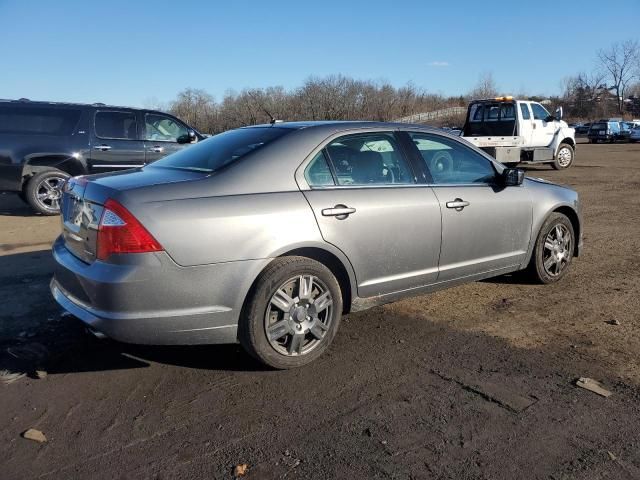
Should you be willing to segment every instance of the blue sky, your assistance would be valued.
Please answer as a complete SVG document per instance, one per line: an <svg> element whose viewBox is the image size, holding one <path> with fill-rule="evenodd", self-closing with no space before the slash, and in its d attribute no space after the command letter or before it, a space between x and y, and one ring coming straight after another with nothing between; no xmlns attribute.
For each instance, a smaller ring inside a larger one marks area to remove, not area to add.
<svg viewBox="0 0 640 480"><path fill-rule="evenodd" d="M470 91L482 72L490 72L504 93L557 94L563 77L593 68L596 50L618 40L640 37L640 0L617 0L614 7L603 0L572 2L546 1L464 1L436 2L405 0L239 1L64 1L0 0L0 98L27 98L45 100L143 105L151 100L167 102L185 87L203 88L220 100L227 90L278 85L294 88L311 75L343 74L361 79L386 80L399 87L409 82L433 92L454 95Z"/></svg>

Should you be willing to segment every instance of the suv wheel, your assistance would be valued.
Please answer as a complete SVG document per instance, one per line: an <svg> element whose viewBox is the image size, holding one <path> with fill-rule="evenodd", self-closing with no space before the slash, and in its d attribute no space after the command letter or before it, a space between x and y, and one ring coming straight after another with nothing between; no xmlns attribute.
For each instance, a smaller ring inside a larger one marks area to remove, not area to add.
<svg viewBox="0 0 640 480"><path fill-rule="evenodd" d="M566 275L573 257L575 237L573 226L568 217L559 213L552 213L544 223L538 234L528 269L533 279L545 284L557 282Z"/></svg>
<svg viewBox="0 0 640 480"><path fill-rule="evenodd" d="M319 262L305 257L292 256L275 259L259 276L242 313L238 333L240 342L246 351L263 363L273 368L284 369L299 367L316 359L329 347L337 331L342 313L342 296L338 282L330 270Z"/></svg>
<svg viewBox="0 0 640 480"><path fill-rule="evenodd" d="M563 143L558 147L555 159L552 165L556 170L569 168L573 162L574 156L574 149L569 144Z"/></svg>
<svg viewBox="0 0 640 480"><path fill-rule="evenodd" d="M52 169L34 175L28 182L24 191L25 198L28 204L37 212L44 215L55 215L60 213L60 201L62 197L62 188L64 184L71 176L62 171Z"/></svg>

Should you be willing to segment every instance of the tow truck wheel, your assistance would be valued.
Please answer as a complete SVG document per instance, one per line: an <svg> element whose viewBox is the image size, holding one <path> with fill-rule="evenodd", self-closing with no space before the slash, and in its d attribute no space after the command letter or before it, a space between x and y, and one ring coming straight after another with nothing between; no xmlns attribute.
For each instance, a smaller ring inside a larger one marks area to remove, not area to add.
<svg viewBox="0 0 640 480"><path fill-rule="evenodd" d="M568 144L562 143L559 147L554 160L553 164L553 168L557 170L569 168L573 162L574 156L574 149Z"/></svg>

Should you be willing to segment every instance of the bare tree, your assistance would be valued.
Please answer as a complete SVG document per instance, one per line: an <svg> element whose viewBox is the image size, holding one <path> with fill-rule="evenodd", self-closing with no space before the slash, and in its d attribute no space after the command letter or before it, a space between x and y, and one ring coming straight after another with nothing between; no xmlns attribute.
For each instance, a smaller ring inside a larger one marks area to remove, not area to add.
<svg viewBox="0 0 640 480"><path fill-rule="evenodd" d="M227 91L220 103L216 103L213 97L204 91L190 88L183 90L170 105L170 111L205 133L216 133L241 126L268 122L272 118L290 121L303 120L373 120L384 121L436 110L460 104L462 97L447 98L427 91L411 84L398 88L386 82L380 81L359 80L341 75L332 75L324 77L309 77L299 88L287 90L282 87L276 87L245 89L240 92Z"/></svg>
<svg viewBox="0 0 640 480"><path fill-rule="evenodd" d="M567 104L573 117L582 118L593 118L596 114L598 105L600 106L599 110L606 109L606 105L602 106L605 101L602 94L607 91L605 83L605 74L600 71L596 71L591 73L582 72L575 76L563 79L563 87L562 100Z"/></svg>
<svg viewBox="0 0 640 480"><path fill-rule="evenodd" d="M598 56L600 64L607 73L607 77L612 83L610 90L614 90L617 99L618 113L623 113L625 91L631 82L639 76L640 72L640 44L635 40L628 40L621 43L614 43L609 49L603 49L598 52Z"/></svg>
<svg viewBox="0 0 640 480"><path fill-rule="evenodd" d="M177 99L171 103L170 112L186 121L187 123L204 132L210 131L216 120L216 105L212 96L203 90L188 88L179 93Z"/></svg>
<svg viewBox="0 0 640 480"><path fill-rule="evenodd" d="M498 89L491 72L485 72L480 75L478 82L474 88L474 89L470 91L468 96L473 99L484 99L494 97L498 95Z"/></svg>

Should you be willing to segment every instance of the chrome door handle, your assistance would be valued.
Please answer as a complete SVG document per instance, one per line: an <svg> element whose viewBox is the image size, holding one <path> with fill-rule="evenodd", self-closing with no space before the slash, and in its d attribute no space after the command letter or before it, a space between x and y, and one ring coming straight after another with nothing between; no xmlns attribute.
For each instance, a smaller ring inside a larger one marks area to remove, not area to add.
<svg viewBox="0 0 640 480"><path fill-rule="evenodd" d="M112 147L108 145L104 145L98 145L94 146L94 149L102 151L107 151L111 149Z"/></svg>
<svg viewBox="0 0 640 480"><path fill-rule="evenodd" d="M332 208L327 208L322 210L321 212L323 216L334 216L340 220L346 219L349 215L356 212L356 208L351 208L341 204L339 204Z"/></svg>
<svg viewBox="0 0 640 480"><path fill-rule="evenodd" d="M462 211L465 207L470 205L470 202L462 200L463 199L457 198L453 201L447 202L446 205L447 208L451 208L456 210L457 211Z"/></svg>
<svg viewBox="0 0 640 480"><path fill-rule="evenodd" d="M147 148L147 152L148 151L156 153L162 153L164 149L163 147L157 146L153 146L155 147L151 147Z"/></svg>

